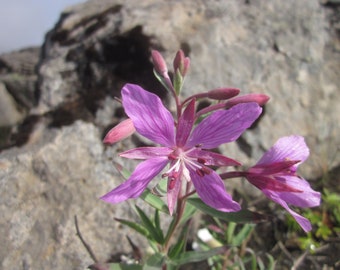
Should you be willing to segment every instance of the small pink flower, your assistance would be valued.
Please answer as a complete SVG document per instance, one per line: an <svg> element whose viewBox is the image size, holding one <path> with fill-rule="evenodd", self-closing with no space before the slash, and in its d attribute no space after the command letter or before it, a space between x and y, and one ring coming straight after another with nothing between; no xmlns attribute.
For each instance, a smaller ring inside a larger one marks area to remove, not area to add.
<svg viewBox="0 0 340 270"><path fill-rule="evenodd" d="M161 175L168 178L168 184L167 195L169 211L172 214L179 195L181 191L183 181L192 181L197 193L206 204L218 210L227 212L240 210L240 205L232 199L230 195L226 192L224 184L220 176L208 166L221 166L240 165L237 161L207 150L215 148L222 144L236 140L257 118L263 110L255 103L239 104L228 110L215 111L194 127L195 117L195 99L191 100L179 118L176 127L173 116L163 105L159 97L142 89L139 85L127 84L122 88L122 103L126 113L132 121L137 132L160 146L152 147L142 147L122 152L121 157L144 160L136 168L129 179L102 197L104 201L115 204L131 198L139 197L151 180L155 177L169 164L169 168Z"/></svg>
<svg viewBox="0 0 340 270"><path fill-rule="evenodd" d="M248 170L244 175L248 181L258 188L270 199L279 204L286 209L306 232L310 231L312 229L310 221L298 214L289 207L288 204L300 207L314 207L320 205L320 193L313 190L307 181L296 174L298 165L306 160L309 155L309 150L302 136L290 136L279 139L274 146L267 151L257 164Z"/></svg>

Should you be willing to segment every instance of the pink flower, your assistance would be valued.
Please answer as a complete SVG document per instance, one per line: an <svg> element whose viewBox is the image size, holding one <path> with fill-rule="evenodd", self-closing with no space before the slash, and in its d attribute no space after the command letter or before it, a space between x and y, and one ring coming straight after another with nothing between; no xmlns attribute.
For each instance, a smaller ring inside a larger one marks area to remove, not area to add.
<svg viewBox="0 0 340 270"><path fill-rule="evenodd" d="M320 205L320 193L313 190L307 181L296 174L298 165L306 160L309 155L309 150L302 136L290 136L279 139L274 146L267 151L257 164L251 168L245 173L245 177L254 185L258 188L270 199L279 204L286 209L306 232L310 231L312 229L311 224L308 219L306 219L289 208L288 204L300 207L314 207Z"/></svg>
<svg viewBox="0 0 340 270"><path fill-rule="evenodd" d="M201 199L208 205L221 211L236 211L240 210L239 204L232 200L231 196L226 192L222 178L208 166L222 166L239 165L237 161L207 150L217 147L222 144L236 140L257 118L263 110L255 103L238 104L228 110L222 110L216 111L207 117L194 128L195 114L195 99L191 100L179 118L177 126L172 115L163 105L158 96L146 91L137 85L127 84L122 88L122 103L126 113L132 121L137 132L160 146L152 147L142 147L126 151L120 154L122 157L143 160L136 168L129 178L123 183L102 197L104 201L115 204L131 198L140 196L152 179L160 173L169 164L169 168L161 175L168 178L167 197L169 210L172 215L177 199L182 193L182 182L192 183Z"/></svg>

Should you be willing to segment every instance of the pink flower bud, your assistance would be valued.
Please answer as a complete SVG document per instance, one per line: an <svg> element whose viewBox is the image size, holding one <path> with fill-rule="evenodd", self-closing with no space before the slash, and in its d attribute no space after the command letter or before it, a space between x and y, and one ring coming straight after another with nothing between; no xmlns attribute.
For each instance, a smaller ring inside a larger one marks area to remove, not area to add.
<svg viewBox="0 0 340 270"><path fill-rule="evenodd" d="M229 99L239 94L240 90L235 88L217 88L219 89L215 89L208 91L207 96L209 98L217 100L224 100Z"/></svg>
<svg viewBox="0 0 340 270"><path fill-rule="evenodd" d="M183 77L185 76L189 68L190 64L190 59L187 57L185 57L184 52L181 50L179 50L176 55L173 64L175 73L177 69L178 69Z"/></svg>
<svg viewBox="0 0 340 270"><path fill-rule="evenodd" d="M164 59L161 54L157 51L156 50L152 50L151 53L151 55L155 70L161 75L164 76L168 71L166 63Z"/></svg>
<svg viewBox="0 0 340 270"><path fill-rule="evenodd" d="M231 107L237 104L241 103L245 103L254 102L261 106L262 106L268 102L269 98L270 97L264 94L251 93L245 95L236 97L226 102L227 107Z"/></svg>
<svg viewBox="0 0 340 270"><path fill-rule="evenodd" d="M112 144L124 139L128 137L134 133L135 132L135 128L131 119L129 118L128 118L117 125L110 130L106 135L103 141L106 144Z"/></svg>

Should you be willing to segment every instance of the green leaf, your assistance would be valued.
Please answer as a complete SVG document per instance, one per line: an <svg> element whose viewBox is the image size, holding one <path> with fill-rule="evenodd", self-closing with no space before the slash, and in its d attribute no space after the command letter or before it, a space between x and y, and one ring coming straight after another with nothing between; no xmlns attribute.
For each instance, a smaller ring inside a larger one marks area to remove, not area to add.
<svg viewBox="0 0 340 270"><path fill-rule="evenodd" d="M165 258L164 254L159 253L155 253L149 257L145 263L145 264L142 269L145 270L157 270L162 269L163 264L164 266Z"/></svg>
<svg viewBox="0 0 340 270"><path fill-rule="evenodd" d="M131 172L124 168L122 165L117 162L113 162L113 164L116 169L125 180L129 178L131 174Z"/></svg>
<svg viewBox="0 0 340 270"><path fill-rule="evenodd" d="M275 261L272 255L268 254L266 254L267 257L269 262L268 263L267 270L274 270L275 268Z"/></svg>
<svg viewBox="0 0 340 270"><path fill-rule="evenodd" d="M148 230L143 226L137 223L130 221L122 219L116 218L115 219L115 220L131 228L147 238L150 238Z"/></svg>
<svg viewBox="0 0 340 270"><path fill-rule="evenodd" d="M142 194L140 197L142 199L147 203L153 207L164 213L169 214L169 211L167 206L162 199L155 195L148 189L146 189Z"/></svg>
<svg viewBox="0 0 340 270"><path fill-rule="evenodd" d="M142 265L131 264L115 263L110 263L108 268L106 269L113 270L143 270ZM102 268L97 268L100 269L104 269ZM96 269L95 267L94 269Z"/></svg>
<svg viewBox="0 0 340 270"><path fill-rule="evenodd" d="M247 223L252 222L254 223L259 222L265 220L264 216L258 213L249 211L250 210L241 210L237 212L222 212L210 207L198 198L191 197L193 198L187 198L187 202L193 205L198 209L203 212L212 216L226 221L240 223Z"/></svg>
<svg viewBox="0 0 340 270"><path fill-rule="evenodd" d="M181 265L189 263L202 261L207 259L213 256L218 255L226 251L228 249L225 247L219 247L217 248L212 249L205 251L194 251L186 252L179 256L178 258L171 260L174 263L178 265Z"/></svg>
<svg viewBox="0 0 340 270"><path fill-rule="evenodd" d="M184 224L186 222L196 213L197 209L196 207L190 204L186 204L185 207L182 217L180 221L180 224Z"/></svg>
<svg viewBox="0 0 340 270"><path fill-rule="evenodd" d="M254 228L254 225L249 224L245 224L237 235L233 237L232 242L231 240L231 245L236 246L240 246L244 240L246 240L248 237L252 232Z"/></svg>
<svg viewBox="0 0 340 270"><path fill-rule="evenodd" d="M156 186L152 189L152 193L153 193L159 196L160 197L165 197L167 194L168 178L161 178L158 182Z"/></svg>
<svg viewBox="0 0 340 270"><path fill-rule="evenodd" d="M168 251L168 256L171 258L176 258L180 253L184 251L186 246L187 240L187 236L189 228L189 224L186 224L182 229L180 235L179 235L177 243L176 243L171 247L169 253Z"/></svg>
<svg viewBox="0 0 340 270"><path fill-rule="evenodd" d="M226 239L228 244L231 244L233 242L234 234L236 227L237 224L234 222L229 222L228 227L227 225L226 235Z"/></svg>
<svg viewBox="0 0 340 270"><path fill-rule="evenodd" d="M152 221L149 219L142 209L141 209L137 206L135 206L138 213L141 219L143 224L149 233L150 237L158 243L161 244L163 244L164 240L164 238L162 234L158 228L156 228Z"/></svg>

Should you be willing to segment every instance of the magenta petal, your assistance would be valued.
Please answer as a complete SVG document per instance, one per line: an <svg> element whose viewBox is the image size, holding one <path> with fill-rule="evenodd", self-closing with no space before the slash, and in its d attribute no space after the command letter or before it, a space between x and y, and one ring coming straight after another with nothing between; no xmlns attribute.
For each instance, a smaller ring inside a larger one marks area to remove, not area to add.
<svg viewBox="0 0 340 270"><path fill-rule="evenodd" d="M309 154L309 150L302 136L292 135L294 136L283 137L278 140L263 156L258 162L257 165L265 164L269 164L277 162L281 162L287 160L298 160L304 162L308 158ZM297 167L298 163L292 167Z"/></svg>
<svg viewBox="0 0 340 270"><path fill-rule="evenodd" d="M258 104L254 103L237 104L229 110L224 110L216 111L206 118L195 128L186 145L189 148L199 145L203 148L208 149L214 148L224 143L235 141L258 117L261 113L262 109Z"/></svg>
<svg viewBox="0 0 340 270"><path fill-rule="evenodd" d="M196 149L194 150L189 152L188 155L190 157L198 158L198 160L202 161L202 164L209 166L238 166L242 164L237 161L232 159L224 156L220 154L214 152L202 150L200 149Z"/></svg>
<svg viewBox="0 0 340 270"><path fill-rule="evenodd" d="M288 174L295 174L295 170L291 171L291 167L298 163L300 163L300 161L290 160L286 160L282 161L268 164L257 164L249 169L248 172L250 174L255 174L270 175L284 172Z"/></svg>
<svg viewBox="0 0 340 270"><path fill-rule="evenodd" d="M211 170L209 174L205 174L204 176L200 176L193 170L189 168L191 178L193 182L195 188L199 196L203 202L212 207L220 211L226 212L230 212L239 211L241 208L237 202L233 201L231 196L226 192L224 184L222 180L217 173Z"/></svg>
<svg viewBox="0 0 340 270"><path fill-rule="evenodd" d="M174 146L175 140L174 120L171 114L164 106L158 96L145 90L138 85L130 84L126 84L122 90L122 101L126 113L132 120L137 132L156 143L166 146Z"/></svg>
<svg viewBox="0 0 340 270"><path fill-rule="evenodd" d="M249 175L245 177L247 177L248 181L261 190L265 190L263 189L269 190L272 192L280 192L299 193L303 193L303 189L298 189L296 186L287 184L285 181L278 181L277 179L269 177L270 176L256 175Z"/></svg>
<svg viewBox="0 0 340 270"><path fill-rule="evenodd" d="M166 157L173 151L171 148L165 147L138 147L140 148L131 149L126 151L119 154L121 157L133 159L148 159L158 157Z"/></svg>
<svg viewBox="0 0 340 270"><path fill-rule="evenodd" d="M290 204L300 207L314 207L320 205L321 197L321 196L320 192L317 192L312 189L307 181L302 178L297 177L293 176L285 176L285 180L286 184L290 186L303 191L302 193L279 192L278 195L280 198Z"/></svg>
<svg viewBox="0 0 340 270"><path fill-rule="evenodd" d="M167 195L167 199L169 211L170 215L172 215L175 207L178 200L178 196L180 189L182 185L182 182L180 178L178 178L174 180L169 179L168 182ZM176 182L171 182L174 181Z"/></svg>
<svg viewBox="0 0 340 270"><path fill-rule="evenodd" d="M191 132L194 123L195 115L195 101L194 99L190 101L190 102L179 119L178 124L176 135L176 142L177 146L181 147L184 146Z"/></svg>
<svg viewBox="0 0 340 270"><path fill-rule="evenodd" d="M279 197L277 196L278 195L267 190L265 190L263 191L266 196L275 202L279 204L283 207L289 212L302 228L305 232L309 232L312 228L310 221L304 217L298 214L290 208L289 207L286 202Z"/></svg>
<svg viewBox="0 0 340 270"><path fill-rule="evenodd" d="M135 198L141 195L141 194L145 189L150 181L165 167L168 162L167 158L152 158L154 159L149 159L140 163L136 168L128 180L123 183L108 193L101 197L101 199L109 203L115 204L126 200L131 198Z"/></svg>

